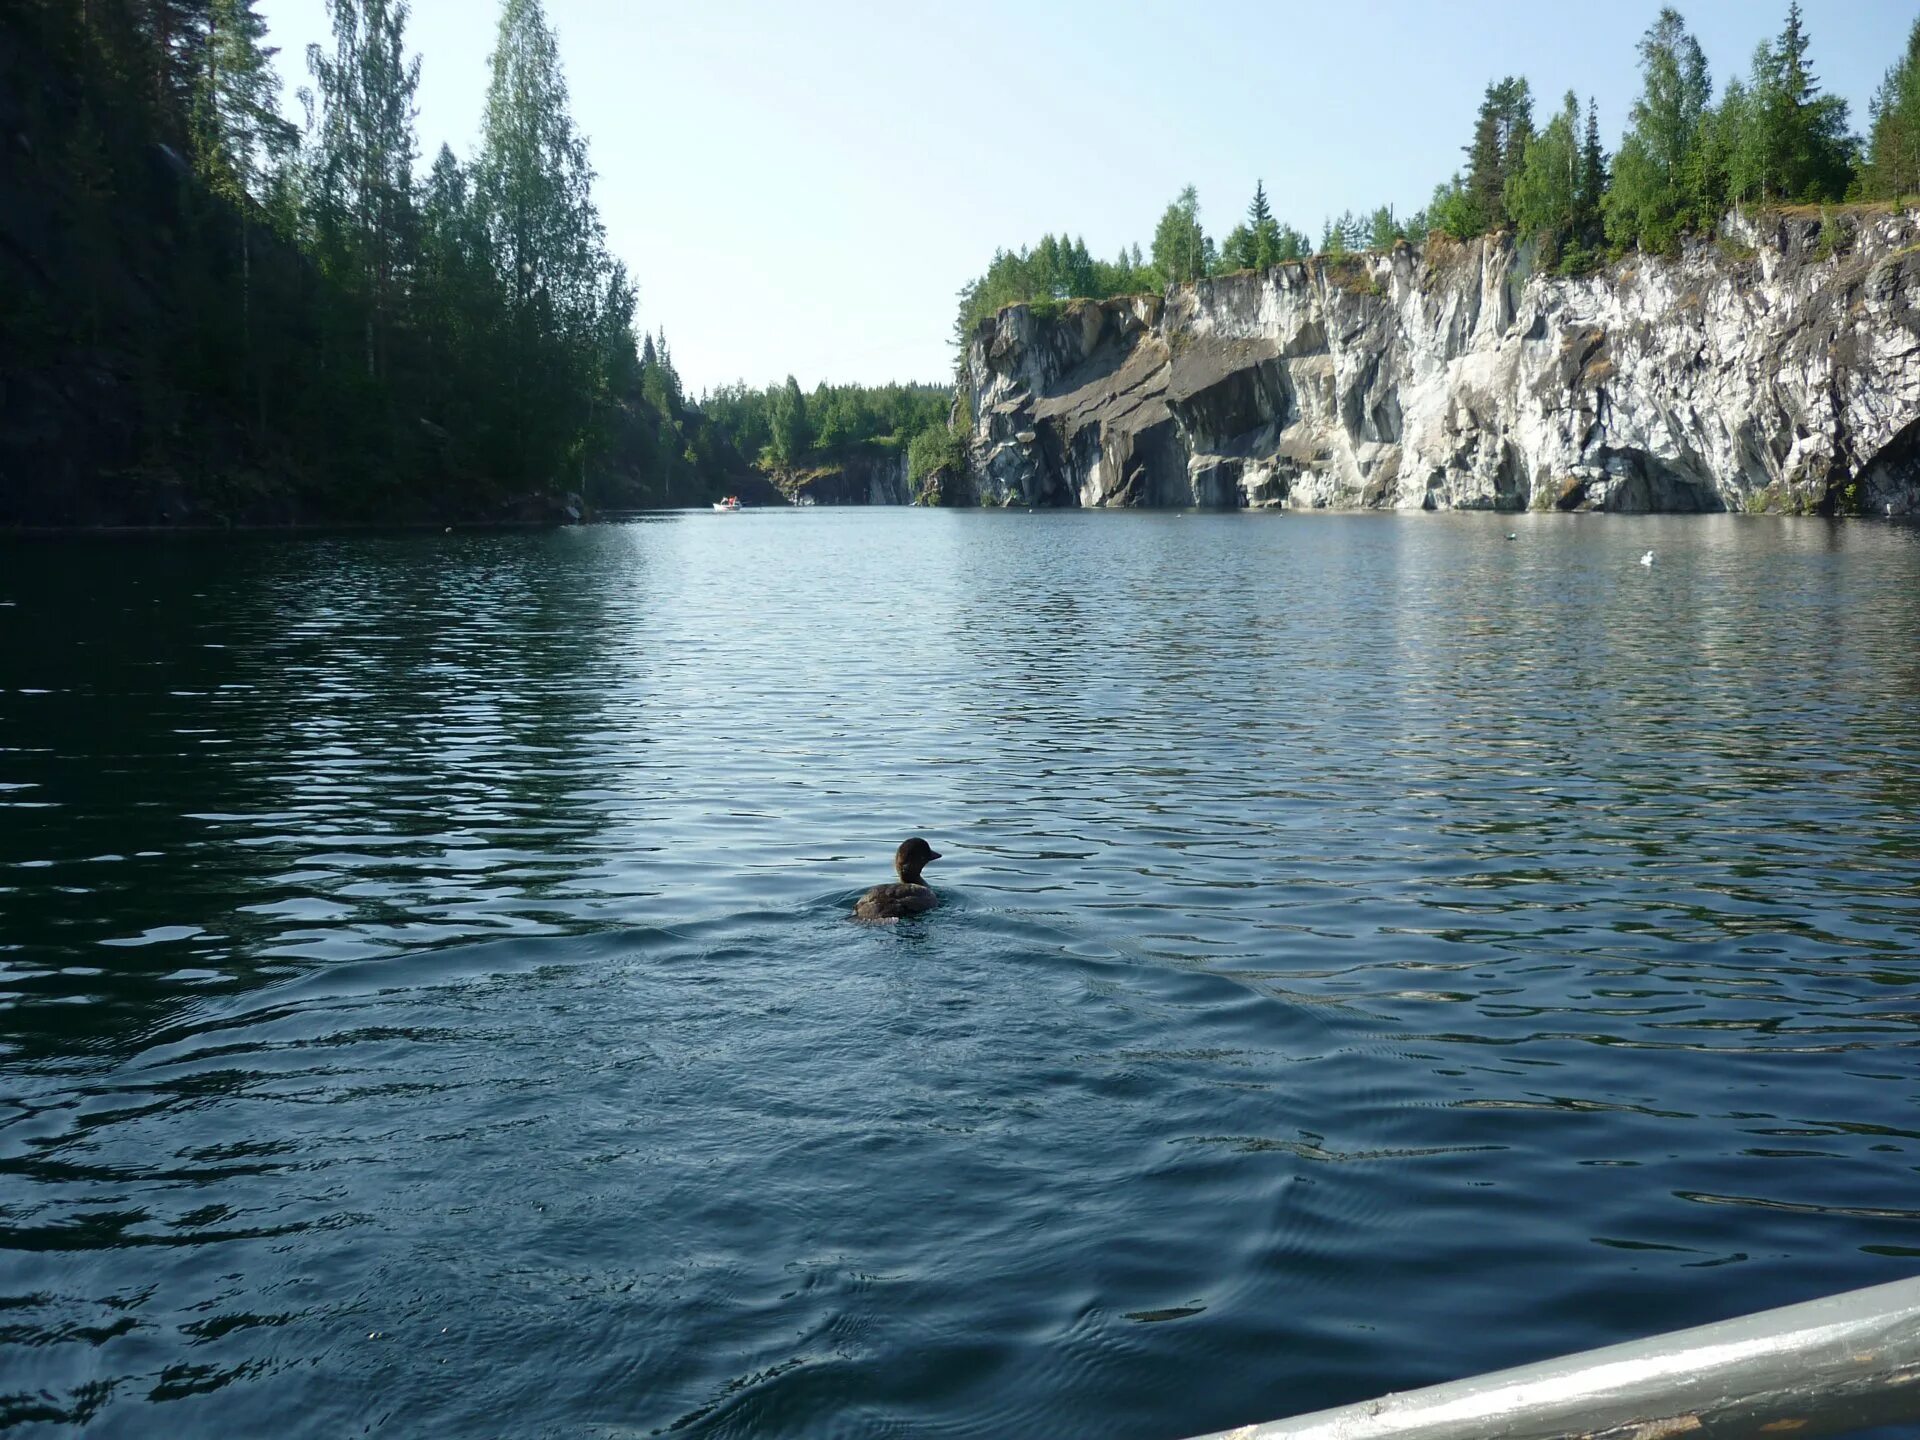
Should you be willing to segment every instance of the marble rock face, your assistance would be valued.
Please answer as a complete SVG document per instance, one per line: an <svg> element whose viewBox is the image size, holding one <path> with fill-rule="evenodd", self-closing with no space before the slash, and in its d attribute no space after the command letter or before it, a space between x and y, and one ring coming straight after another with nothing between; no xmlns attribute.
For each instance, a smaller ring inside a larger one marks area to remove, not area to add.
<svg viewBox="0 0 1920 1440"><path fill-rule="evenodd" d="M1637 511L1852 510L1875 515L1920 513L1920 215L1847 214L1847 241L1828 254L1818 217L1729 218L1718 241L1694 243L1678 258L1636 255L1577 279L1531 272L1532 250L1501 235L1339 259L1322 258L1175 287L1164 296L1069 302L1046 313L1015 305L980 325L965 354L962 390L970 405L969 498L986 504Z"/></svg>

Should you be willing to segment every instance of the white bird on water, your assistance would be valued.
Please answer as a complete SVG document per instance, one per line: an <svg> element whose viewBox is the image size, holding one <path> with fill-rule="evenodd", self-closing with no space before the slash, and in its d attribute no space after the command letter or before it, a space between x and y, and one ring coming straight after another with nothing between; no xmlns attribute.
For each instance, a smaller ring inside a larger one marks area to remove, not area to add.
<svg viewBox="0 0 1920 1440"><path fill-rule="evenodd" d="M1641 556L1639 562L1642 566L1651 567L1654 562L1654 552L1650 549Z"/></svg>

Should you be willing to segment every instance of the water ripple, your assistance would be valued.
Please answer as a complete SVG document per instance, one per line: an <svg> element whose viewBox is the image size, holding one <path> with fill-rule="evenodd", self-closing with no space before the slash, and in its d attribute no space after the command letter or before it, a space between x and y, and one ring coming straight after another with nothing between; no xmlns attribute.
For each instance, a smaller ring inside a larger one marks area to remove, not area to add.
<svg viewBox="0 0 1920 1440"><path fill-rule="evenodd" d="M551 535L7 545L0 585L0 1131L0 1428L28 1431L529 1434L1176 1435L1262 1419L1915 1272L1920 1005L1920 532L1882 525L1705 519L811 513L684 517ZM909 832L934 838L949 904L924 922L848 925L850 898Z"/></svg>

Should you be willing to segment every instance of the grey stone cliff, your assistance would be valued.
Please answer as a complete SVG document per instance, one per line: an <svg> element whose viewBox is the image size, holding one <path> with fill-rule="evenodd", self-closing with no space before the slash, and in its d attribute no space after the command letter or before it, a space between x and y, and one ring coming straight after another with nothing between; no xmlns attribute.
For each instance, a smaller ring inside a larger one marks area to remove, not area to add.
<svg viewBox="0 0 1920 1440"><path fill-rule="evenodd" d="M1505 236L1291 264L1174 287L1165 295L1002 310L971 337L961 384L971 412L969 497L983 504L1638 511L1829 510L1916 514L1920 503L1920 215L1848 214L1846 243L1826 254L1817 217L1729 218L1719 242L1695 243L1678 259L1635 255L1584 278L1528 275L1528 252Z"/></svg>
<svg viewBox="0 0 1920 1440"><path fill-rule="evenodd" d="M839 505L906 505L912 497L908 479L908 458L904 449L894 452L871 446L849 446L821 458L808 468L775 471L772 481L784 498L795 504Z"/></svg>

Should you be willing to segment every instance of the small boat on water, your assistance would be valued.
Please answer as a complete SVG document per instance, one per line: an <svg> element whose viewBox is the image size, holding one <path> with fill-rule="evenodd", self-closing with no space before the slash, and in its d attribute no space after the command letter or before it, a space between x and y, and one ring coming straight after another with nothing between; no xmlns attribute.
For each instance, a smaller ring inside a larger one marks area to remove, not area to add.
<svg viewBox="0 0 1920 1440"><path fill-rule="evenodd" d="M713 509L717 512L724 513L738 511L743 508L738 496L728 496L723 501L713 502Z"/></svg>

